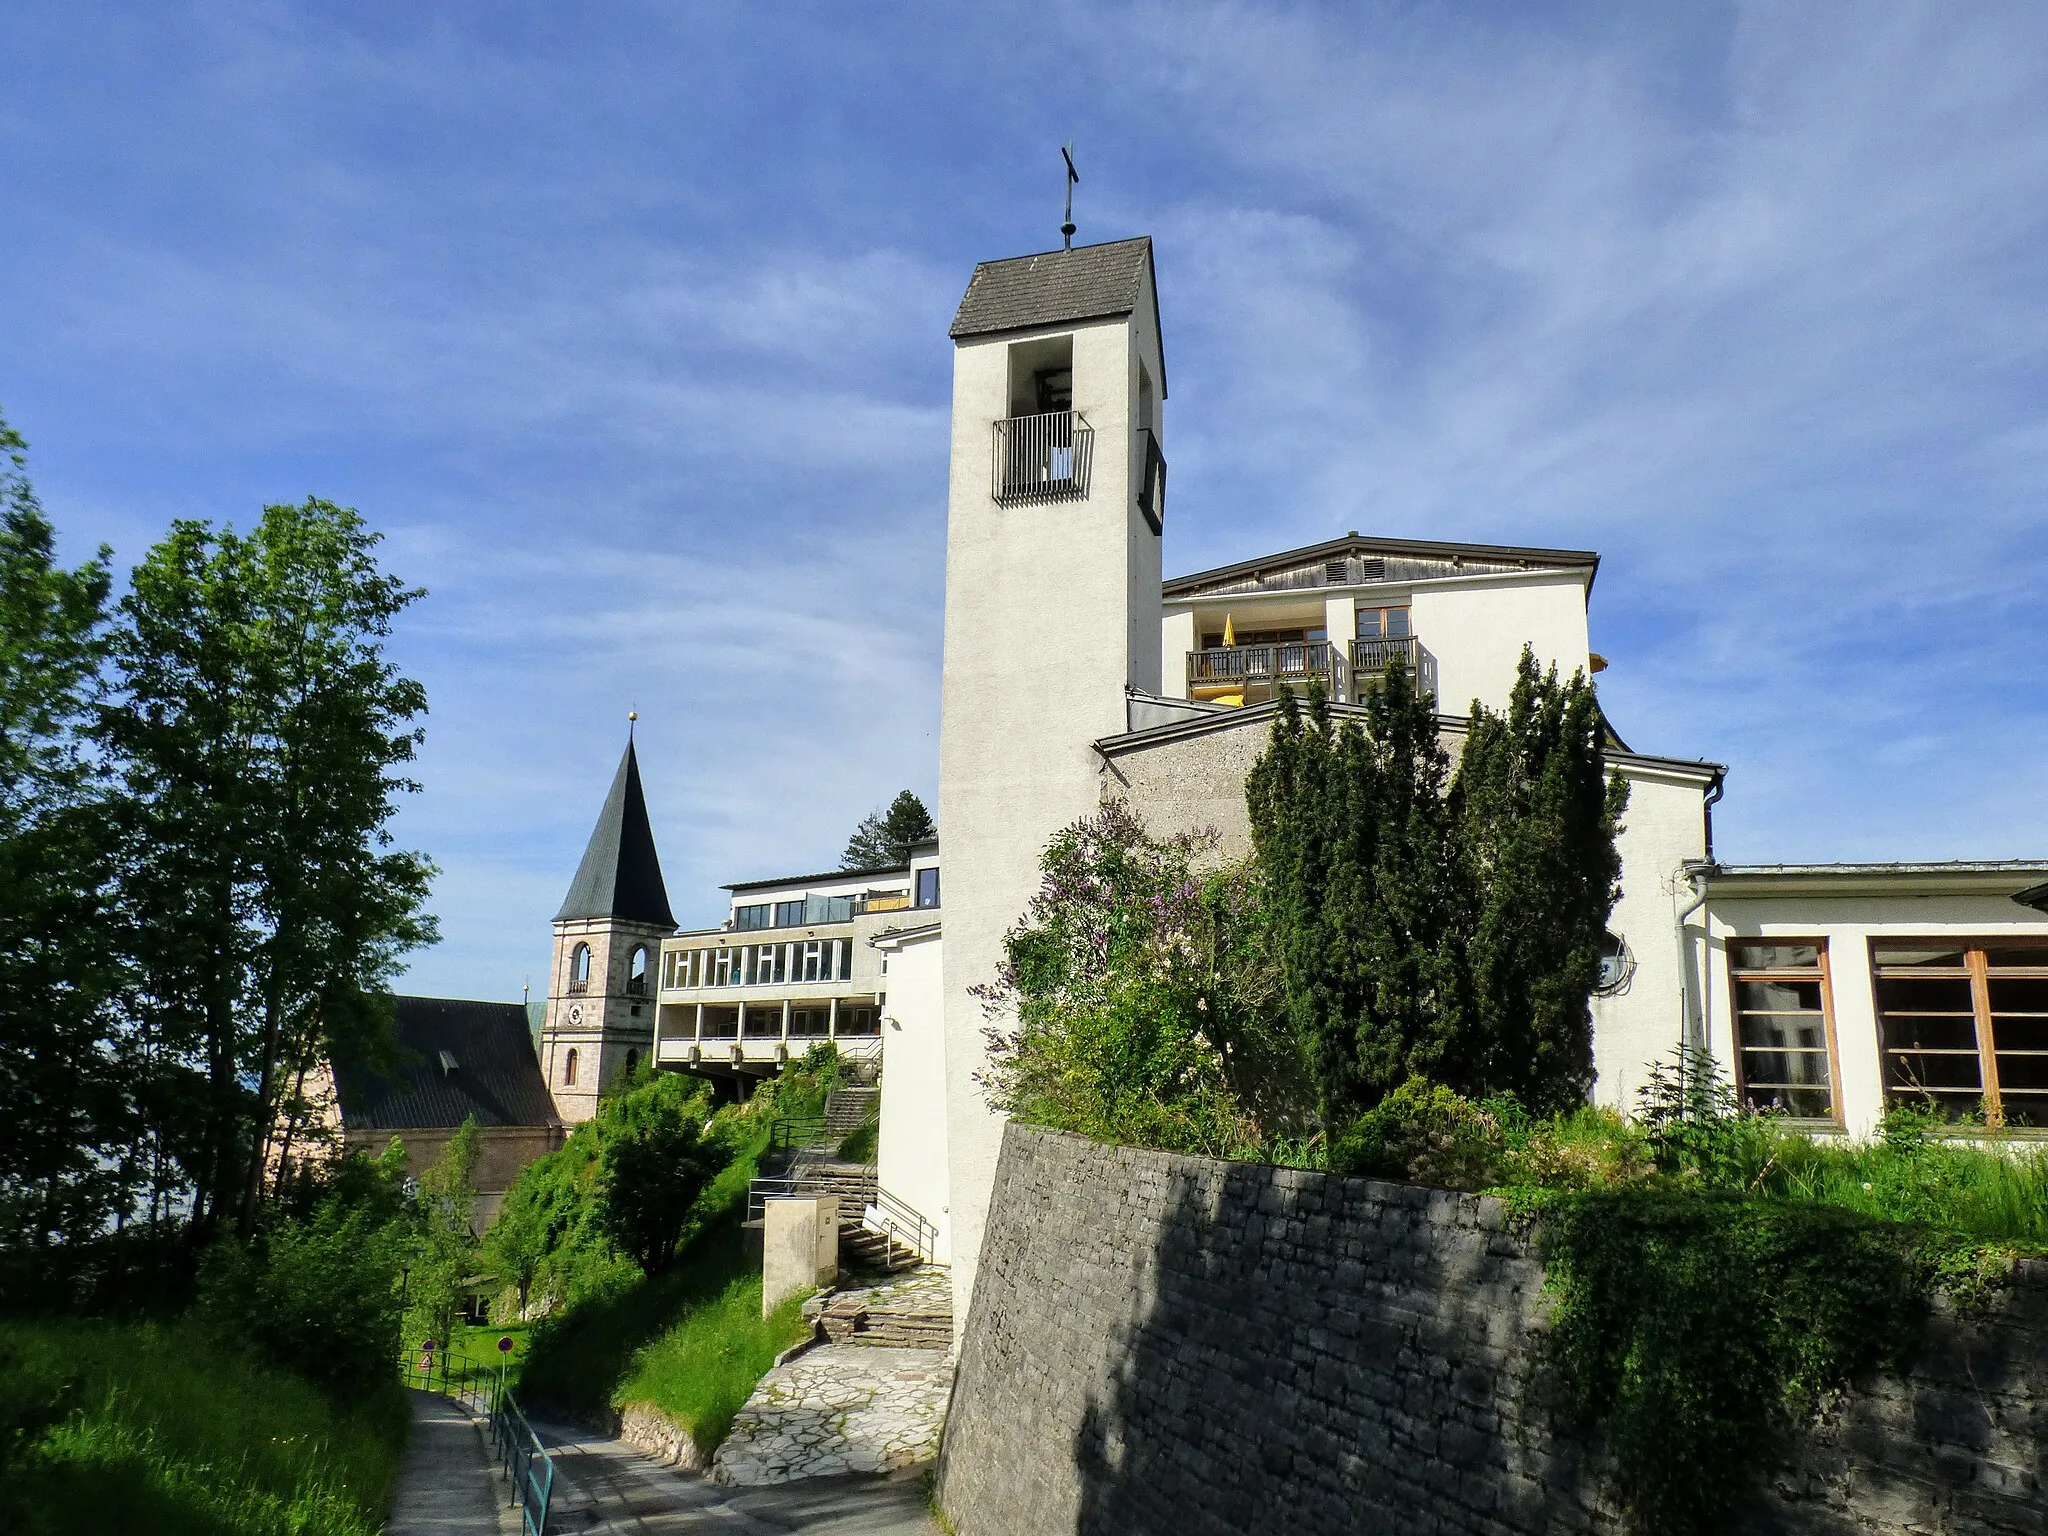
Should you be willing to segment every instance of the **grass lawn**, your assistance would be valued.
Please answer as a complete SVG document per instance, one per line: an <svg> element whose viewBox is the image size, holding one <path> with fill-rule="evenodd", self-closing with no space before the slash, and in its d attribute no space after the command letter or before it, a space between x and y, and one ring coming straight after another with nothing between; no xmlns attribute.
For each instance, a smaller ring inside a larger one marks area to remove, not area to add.
<svg viewBox="0 0 2048 1536"><path fill-rule="evenodd" d="M760 1318L760 1267L747 1255L743 1231L731 1220L708 1231L691 1244L668 1273L656 1280L640 1280L612 1295L593 1299L535 1326L517 1386L522 1403L594 1420L629 1402L650 1402L690 1430L707 1453L725 1436L733 1416L776 1355L803 1335L796 1300L768 1320Z"/></svg>
<svg viewBox="0 0 2048 1536"><path fill-rule="evenodd" d="M345 1407L292 1375L218 1348L189 1328L95 1322L0 1320L0 1528L33 1536L133 1531L190 1536L372 1536L381 1529L405 1440L408 1403L395 1385L369 1402Z"/></svg>
<svg viewBox="0 0 2048 1536"><path fill-rule="evenodd" d="M628 1376L613 1393L616 1404L649 1403L674 1422L688 1428L700 1450L709 1455L728 1434L735 1416L779 1353L798 1341L807 1330L800 1314L803 1295L790 1297L768 1318L761 1317L761 1276L756 1272L734 1278L715 1296L690 1309L668 1331L635 1354Z"/></svg>

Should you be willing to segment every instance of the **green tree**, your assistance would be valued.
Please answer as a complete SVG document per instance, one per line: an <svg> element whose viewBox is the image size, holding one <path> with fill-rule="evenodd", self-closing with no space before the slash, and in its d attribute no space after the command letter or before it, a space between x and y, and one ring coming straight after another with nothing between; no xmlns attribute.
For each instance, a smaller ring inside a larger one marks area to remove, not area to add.
<svg viewBox="0 0 2048 1536"><path fill-rule="evenodd" d="M1299 1050L1282 1013L1280 988L1265 940L1258 871L1250 866L1200 867L1214 851L1214 834L1154 839L1126 805L1109 801L1097 813L1057 833L1042 855L1042 886L1017 928L1008 935L997 979L977 992L991 1013L989 1095L995 1106L1021 1119L1097 1137L1215 1155L1239 1153L1295 1129L1303 1097Z"/></svg>
<svg viewBox="0 0 2048 1536"><path fill-rule="evenodd" d="M373 1056L390 1048L389 1010L379 999L404 952L433 938L433 921L421 912L433 868L422 856L390 848L395 795L418 788L399 771L415 754L425 693L390 664L383 647L393 618L420 595L377 567L377 537L352 510L314 499L297 506L269 506L251 534L181 520L135 571L114 637L114 695L101 713L98 736L124 777L129 809L121 883L137 940L140 1017L163 1052L192 1061L204 1084L191 1098L192 1130L181 1146L202 1234L240 1206L243 1230L251 1228L264 1168L307 1071L321 1059Z"/></svg>
<svg viewBox="0 0 2048 1536"><path fill-rule="evenodd" d="M735 1149L715 1125L709 1084L662 1072L613 1096L600 1107L598 1190L601 1225L615 1247L632 1258L649 1277L661 1275L672 1263L700 1194L734 1157Z"/></svg>
<svg viewBox="0 0 2048 1536"><path fill-rule="evenodd" d="M476 1192L475 1175L482 1140L474 1116L469 1116L420 1176L418 1184L416 1255L408 1289L408 1335L446 1339L454 1311L464 1293L464 1284L477 1269L479 1244L474 1229Z"/></svg>
<svg viewBox="0 0 2048 1536"><path fill-rule="evenodd" d="M1365 720L1335 721L1320 688L1311 688L1305 713L1283 692L1270 743L1247 780L1247 798L1254 843L1271 890L1272 925L1292 1027L1306 1046L1324 1127L1343 1126L1413 1076L1435 1077L1463 1030L1468 1008L1463 946L1468 893L1460 875L1455 812L1447 794L1449 768L1429 696L1416 689L1397 660L1365 704Z"/></svg>
<svg viewBox="0 0 2048 1536"><path fill-rule="evenodd" d="M105 649L108 551L72 570L55 561L53 532L27 476L25 440L0 418L0 1229L45 1249L60 1234L87 1238L124 1213L135 1166L130 1101L132 1066L110 1005L121 981L106 878L109 848L104 786L82 746Z"/></svg>
<svg viewBox="0 0 2048 1536"><path fill-rule="evenodd" d="M1453 790L1474 920L1468 947L1472 989L1470 1028L1445 1065L1444 1079L1510 1094L1534 1115L1562 1114L1584 1103L1594 1081L1590 996L1596 984L1607 922L1619 893L1621 862L1616 842L1628 797L1626 781L1606 775L1603 752L1605 728L1592 684L1580 673L1561 683L1554 666L1541 673L1525 646L1505 716L1475 705Z"/></svg>
<svg viewBox="0 0 2048 1536"><path fill-rule="evenodd" d="M900 792L885 810L879 809L864 817L856 829L842 855L841 869L860 870L900 866L908 862L912 846L935 836L935 825L929 811L918 796L908 789Z"/></svg>

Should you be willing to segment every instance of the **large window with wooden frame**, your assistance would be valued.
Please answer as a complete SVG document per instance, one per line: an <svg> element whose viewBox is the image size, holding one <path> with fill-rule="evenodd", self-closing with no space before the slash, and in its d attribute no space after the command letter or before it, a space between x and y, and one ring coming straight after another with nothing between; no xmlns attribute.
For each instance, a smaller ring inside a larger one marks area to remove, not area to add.
<svg viewBox="0 0 2048 1536"><path fill-rule="evenodd" d="M1873 940L1871 954L1880 1027L1887 1103L1926 1106L1957 1120L1980 1113L1988 1125L2048 1129L2048 941L1967 942L1941 939Z"/></svg>
<svg viewBox="0 0 2048 1536"><path fill-rule="evenodd" d="M1737 1090L1750 1107L1813 1120L1839 1120L1835 1088L1835 1044L1826 942L1777 938L1768 941L1729 942L1727 949L1734 1009Z"/></svg>

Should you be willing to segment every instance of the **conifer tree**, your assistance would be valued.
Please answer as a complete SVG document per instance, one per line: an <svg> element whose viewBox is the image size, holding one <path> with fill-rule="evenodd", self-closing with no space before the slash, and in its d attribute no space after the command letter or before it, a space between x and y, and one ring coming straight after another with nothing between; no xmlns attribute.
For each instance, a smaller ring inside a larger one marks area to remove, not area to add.
<svg viewBox="0 0 2048 1536"><path fill-rule="evenodd" d="M1475 704L1455 785L1459 836L1474 905L1469 950L1474 1007L1444 1080L1484 1084L1488 1091L1511 1093L1535 1115L1566 1111L1583 1102L1594 1081L1589 998L1596 982L1607 921L1619 893L1620 857L1615 843L1628 794L1625 782L1604 772L1602 719L1593 687L1581 672L1561 683L1554 666L1542 673L1525 646L1505 717Z"/></svg>
<svg viewBox="0 0 2048 1536"><path fill-rule="evenodd" d="M885 810L878 809L861 820L842 855L841 869L849 871L895 867L908 863L911 847L934 836L936 830L928 809L915 793L907 789L900 792Z"/></svg>

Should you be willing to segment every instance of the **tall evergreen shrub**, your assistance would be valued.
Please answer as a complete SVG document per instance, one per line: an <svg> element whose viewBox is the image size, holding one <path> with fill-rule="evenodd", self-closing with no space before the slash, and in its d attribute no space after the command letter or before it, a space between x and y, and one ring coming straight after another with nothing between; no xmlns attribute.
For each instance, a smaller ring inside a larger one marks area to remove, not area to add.
<svg viewBox="0 0 2048 1536"><path fill-rule="evenodd" d="M1358 718L1335 719L1321 690L1311 687L1305 710L1283 692L1270 743L1246 784L1253 839L1266 874L1291 1023L1308 1047L1325 1127L1344 1127L1413 1076L1443 1083L1474 1099L1510 1093L1538 1113L1581 1103L1592 1081L1590 1008L1606 921L1618 892L1617 834L1627 789L1605 775L1598 703L1582 674L1562 683L1525 649L1505 716L1474 703L1464 751L1454 776L1431 699L1395 661Z"/></svg>

